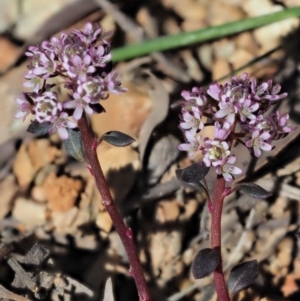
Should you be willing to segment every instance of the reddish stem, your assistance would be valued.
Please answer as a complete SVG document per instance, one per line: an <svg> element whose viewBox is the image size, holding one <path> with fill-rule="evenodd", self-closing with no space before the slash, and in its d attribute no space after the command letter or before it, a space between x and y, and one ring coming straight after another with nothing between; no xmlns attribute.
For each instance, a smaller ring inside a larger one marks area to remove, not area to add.
<svg viewBox="0 0 300 301"><path fill-rule="evenodd" d="M220 260L218 265L214 272L214 278L215 286L219 301L230 301L230 299L225 281L224 276L222 265L221 244L221 218L223 205L225 186L225 179L221 176L217 176L213 202L213 207L211 225L211 245L213 249L218 249L220 252Z"/></svg>
<svg viewBox="0 0 300 301"><path fill-rule="evenodd" d="M135 282L139 296L139 301L150 301L150 295L137 252L132 234L131 229L126 226L115 205L99 162L94 144L94 138L89 126L85 114L78 122L78 127L81 133L83 146L85 151L86 158L90 166L91 171L94 176L96 183L98 189L102 198L102 202L110 216L124 246L130 263L130 272Z"/></svg>

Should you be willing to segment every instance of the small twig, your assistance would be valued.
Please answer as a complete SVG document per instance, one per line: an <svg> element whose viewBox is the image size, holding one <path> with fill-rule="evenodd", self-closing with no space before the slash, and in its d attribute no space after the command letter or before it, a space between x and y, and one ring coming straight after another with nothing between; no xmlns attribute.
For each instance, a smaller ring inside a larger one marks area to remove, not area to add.
<svg viewBox="0 0 300 301"><path fill-rule="evenodd" d="M12 258L9 258L7 262L8 264L13 270L21 279L24 284L33 292L36 293L38 289L38 286L32 279L28 274L16 260L16 259Z"/></svg>
<svg viewBox="0 0 300 301"><path fill-rule="evenodd" d="M24 297L18 295L12 292L7 290L7 289L0 285L0 298L5 299L13 300L18 301L31 301L31 300Z"/></svg>

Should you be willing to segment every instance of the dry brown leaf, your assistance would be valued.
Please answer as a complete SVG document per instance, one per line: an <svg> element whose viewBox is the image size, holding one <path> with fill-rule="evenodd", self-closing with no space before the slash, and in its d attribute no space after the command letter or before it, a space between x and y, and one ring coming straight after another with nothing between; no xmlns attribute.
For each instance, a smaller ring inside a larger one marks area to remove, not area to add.
<svg viewBox="0 0 300 301"><path fill-rule="evenodd" d="M112 301L116 300L114 298L112 283L112 282L111 278L108 278L105 285L104 296L102 301Z"/></svg>
<svg viewBox="0 0 300 301"><path fill-rule="evenodd" d="M9 291L2 286L0 284L0 297L4 299L8 299L18 301L31 301L31 300L16 294L10 291Z"/></svg>
<svg viewBox="0 0 300 301"><path fill-rule="evenodd" d="M175 222L178 218L180 214L180 209L178 201L176 199L174 200L170 200L160 201L157 206L155 216L156 220L161 223L171 222Z"/></svg>
<svg viewBox="0 0 300 301"><path fill-rule="evenodd" d="M169 107L169 96L166 90L159 79L157 79L150 71L144 71L149 77L149 82L150 86L149 95L153 102L153 107L151 112L141 129L139 135L139 146L140 156L141 162L143 162L146 149L149 140L153 131L157 125L164 121L168 113Z"/></svg>

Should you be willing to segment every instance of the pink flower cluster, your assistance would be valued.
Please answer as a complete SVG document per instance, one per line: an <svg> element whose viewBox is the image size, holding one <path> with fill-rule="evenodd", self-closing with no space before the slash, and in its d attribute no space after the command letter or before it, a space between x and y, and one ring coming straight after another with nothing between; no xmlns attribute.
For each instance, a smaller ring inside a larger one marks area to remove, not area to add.
<svg viewBox="0 0 300 301"><path fill-rule="evenodd" d="M190 156L193 156L196 151L201 151L203 156L203 162L207 167L214 166L218 175L223 175L226 181L233 181L233 175L242 173L242 170L234 165L236 158L231 149L234 141L237 140L245 146L249 150L251 154L257 157L261 156L262 151L268 151L272 150L272 141L280 139L286 136L293 128L288 125L289 114L280 115L279 112L264 116L272 104L276 104L281 99L286 97L287 93L279 94L281 88L278 84L273 86L272 79L259 85L258 85L255 79L245 73L240 77L233 77L231 81L221 85L217 83L211 84L207 90L195 87L190 91L182 91L182 97L186 100L181 102L182 106L182 113L180 116L181 121L179 125L184 132L186 142L179 145L179 149L183 151L188 151ZM201 131L206 126L214 126L214 140L207 137L202 137Z"/></svg>
<svg viewBox="0 0 300 301"><path fill-rule="evenodd" d="M17 98L18 110L14 118L21 118L25 119L27 115L31 113L35 116L35 121L39 123L50 123L51 127L48 133L53 133L57 131L62 139L68 139L68 135L67 128L77 128L77 122L81 117L83 113L90 114L96 113L102 111L99 101L107 99L110 93L118 94L127 90L121 86L117 72L110 72L109 67L109 63L111 59L110 48L110 44L106 39L109 34L104 32L99 26L87 23L82 31L77 30L73 30L71 34L62 33L59 37L54 37L49 41L45 41L39 46L31 46L26 54L29 58L28 72L25 76L26 81L23 85L34 92L24 93L22 98ZM70 91L68 100L64 101L59 100L58 94L52 89L56 86L49 83L49 79L59 75L62 84Z"/></svg>

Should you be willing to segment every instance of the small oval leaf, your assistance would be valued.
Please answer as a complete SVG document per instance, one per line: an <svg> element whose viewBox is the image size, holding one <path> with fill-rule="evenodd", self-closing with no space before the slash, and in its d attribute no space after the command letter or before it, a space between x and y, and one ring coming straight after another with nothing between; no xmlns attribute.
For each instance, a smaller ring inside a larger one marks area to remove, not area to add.
<svg viewBox="0 0 300 301"><path fill-rule="evenodd" d="M250 261L244 262L238 265L237 265L231 270L228 282L228 288L231 296L233 297L236 293L250 285L255 281L258 276L258 264L257 260L252 260Z"/></svg>
<svg viewBox="0 0 300 301"><path fill-rule="evenodd" d="M94 113L98 114L107 112L105 110L105 109L101 104L97 103L95 104L89 104L89 108L90 106L94 112Z"/></svg>
<svg viewBox="0 0 300 301"><path fill-rule="evenodd" d="M194 163L189 166L183 169L180 169L176 171L176 175L179 180L185 183L190 184L196 184L198 185L201 180L205 177L208 172L210 168L205 166L204 164L198 163Z"/></svg>
<svg viewBox="0 0 300 301"><path fill-rule="evenodd" d="M36 121L32 121L28 128L27 127L27 132L35 134L38 136L40 136L45 135L49 133L49 129L52 127L52 123L47 122L41 123L40 123Z"/></svg>
<svg viewBox="0 0 300 301"><path fill-rule="evenodd" d="M83 149L82 145L81 134L79 130L74 130L67 128L68 133L69 135L68 139L62 141L67 152L74 158L79 161L85 161Z"/></svg>
<svg viewBox="0 0 300 301"><path fill-rule="evenodd" d="M214 249L207 248L200 250L196 256L192 264L192 273L195 279L200 279L205 277L212 273L216 268L220 260L220 254L219 250L215 249Z"/></svg>
<svg viewBox="0 0 300 301"><path fill-rule="evenodd" d="M209 195L206 187L206 183L202 180L200 182L196 183L186 183L181 181L183 184L187 186L198 190L201 194L207 198L209 198ZM181 175L182 171L183 170L179 169L175 171L177 179L181 180Z"/></svg>
<svg viewBox="0 0 300 301"><path fill-rule="evenodd" d="M112 131L105 133L101 138L101 140L103 140L110 144L118 147L122 147L127 146L134 142L136 140L131 137L130 136L118 131Z"/></svg>
<svg viewBox="0 0 300 301"><path fill-rule="evenodd" d="M248 183L241 183L236 185L236 189L238 189L240 190L249 196L258 199L265 199L271 196L272 196L272 194L264 189L260 186L254 183L250 183L246 182Z"/></svg>

